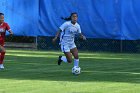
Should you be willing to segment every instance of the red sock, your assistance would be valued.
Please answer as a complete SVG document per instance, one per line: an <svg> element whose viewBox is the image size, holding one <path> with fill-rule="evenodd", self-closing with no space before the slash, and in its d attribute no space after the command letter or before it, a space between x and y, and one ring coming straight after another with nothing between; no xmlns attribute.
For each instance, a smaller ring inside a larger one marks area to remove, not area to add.
<svg viewBox="0 0 140 93"><path fill-rule="evenodd" d="M5 52L1 52L0 59L0 64L3 64L3 61L5 56Z"/></svg>

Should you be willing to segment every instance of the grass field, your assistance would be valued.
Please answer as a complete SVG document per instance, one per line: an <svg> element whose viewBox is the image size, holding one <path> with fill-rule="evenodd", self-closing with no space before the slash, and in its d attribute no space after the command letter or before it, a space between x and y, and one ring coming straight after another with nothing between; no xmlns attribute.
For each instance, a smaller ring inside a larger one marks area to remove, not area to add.
<svg viewBox="0 0 140 93"><path fill-rule="evenodd" d="M73 64L68 64L64 63L60 66L57 66L56 60L57 60L58 55L62 54L61 52L47 51L38 51L18 50L7 50L7 52L5 60L5 70L0 70L0 93L140 93L140 54L136 54L106 53L79 52L80 58L80 67L82 68L82 72L79 76L75 76L71 74L71 69L73 66Z"/></svg>

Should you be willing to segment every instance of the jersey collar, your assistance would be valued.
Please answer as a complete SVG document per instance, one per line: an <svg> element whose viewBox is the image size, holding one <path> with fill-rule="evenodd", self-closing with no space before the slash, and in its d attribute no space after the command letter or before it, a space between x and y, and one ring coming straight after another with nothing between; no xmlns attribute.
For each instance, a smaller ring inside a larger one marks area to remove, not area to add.
<svg viewBox="0 0 140 93"><path fill-rule="evenodd" d="M76 25L77 23L77 22L74 24L71 23L73 22L69 22L73 25Z"/></svg>

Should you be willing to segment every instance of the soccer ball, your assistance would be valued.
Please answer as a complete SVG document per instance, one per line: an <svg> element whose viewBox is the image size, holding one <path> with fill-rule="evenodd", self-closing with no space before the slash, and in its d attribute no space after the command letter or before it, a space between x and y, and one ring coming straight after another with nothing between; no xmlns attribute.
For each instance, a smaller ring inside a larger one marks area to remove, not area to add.
<svg viewBox="0 0 140 93"><path fill-rule="evenodd" d="M79 75L81 71L81 68L79 67L73 67L72 69L72 73L75 75Z"/></svg>

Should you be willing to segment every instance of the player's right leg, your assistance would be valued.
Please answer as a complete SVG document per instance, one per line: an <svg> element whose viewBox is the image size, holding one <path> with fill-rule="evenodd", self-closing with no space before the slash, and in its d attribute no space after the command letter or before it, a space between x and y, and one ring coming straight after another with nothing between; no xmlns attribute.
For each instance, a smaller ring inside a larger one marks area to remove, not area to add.
<svg viewBox="0 0 140 93"><path fill-rule="evenodd" d="M72 63L72 56L70 52L64 52L65 56L59 56L58 63L58 65L61 65L62 61L66 63Z"/></svg>
<svg viewBox="0 0 140 93"><path fill-rule="evenodd" d="M4 56L3 58L3 53L5 53L5 48L4 47L0 45L0 69L4 69L3 62Z"/></svg>

